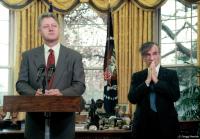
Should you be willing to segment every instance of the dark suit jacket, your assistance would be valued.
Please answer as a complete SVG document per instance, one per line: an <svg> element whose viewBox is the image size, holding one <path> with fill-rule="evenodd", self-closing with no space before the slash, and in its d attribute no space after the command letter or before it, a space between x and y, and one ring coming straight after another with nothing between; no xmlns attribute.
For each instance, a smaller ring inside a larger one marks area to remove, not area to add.
<svg viewBox="0 0 200 139"><path fill-rule="evenodd" d="M178 79L176 71L171 70L161 67L160 66L158 78L159 81L155 84L154 85L154 90L156 94L156 99L157 113L159 117L158 119L162 129L160 130L164 132L162 133L167 135L171 134L171 130L173 130L177 123L177 113L174 106L174 102L178 100L180 96L179 82ZM144 129L146 125L150 108L149 95L150 89L145 83L146 77L147 79L148 69L145 69L145 70L135 73L132 75L132 79L130 88L128 96L129 101L134 104L138 104L136 106L136 110L134 114L134 126L137 133L137 128L140 127L140 129ZM142 130L138 132L141 133L145 134Z"/></svg>
<svg viewBox="0 0 200 139"><path fill-rule="evenodd" d="M58 60L56 65L56 69L54 75L54 80L51 88L59 89L64 96L80 96L84 93L85 89L85 77L84 70L82 62L82 57L79 53L66 47L61 44ZM42 84L41 81L37 82L36 80L38 67L43 64L45 64L44 46L40 46L42 47L35 48L27 52L23 53L19 75L19 78L16 84L16 90L22 95L26 95L33 96L38 88L42 88ZM51 113L51 118L50 127L52 139L73 139L75 135L75 113ZM27 113L26 116L25 137L29 139L44 139L44 113Z"/></svg>

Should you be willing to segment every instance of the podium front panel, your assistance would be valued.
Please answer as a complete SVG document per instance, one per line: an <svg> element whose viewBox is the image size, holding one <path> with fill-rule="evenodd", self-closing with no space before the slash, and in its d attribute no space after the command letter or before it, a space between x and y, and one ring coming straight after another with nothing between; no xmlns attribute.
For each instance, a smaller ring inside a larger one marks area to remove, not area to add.
<svg viewBox="0 0 200 139"><path fill-rule="evenodd" d="M80 112L81 110L81 97L79 96L4 96L3 109L6 112Z"/></svg>

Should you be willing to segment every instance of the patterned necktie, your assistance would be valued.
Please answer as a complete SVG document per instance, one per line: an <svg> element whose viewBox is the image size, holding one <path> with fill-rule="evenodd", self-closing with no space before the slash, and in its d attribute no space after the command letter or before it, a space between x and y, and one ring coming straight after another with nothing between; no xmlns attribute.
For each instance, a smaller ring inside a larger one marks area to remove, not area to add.
<svg viewBox="0 0 200 139"><path fill-rule="evenodd" d="M150 83L150 106L151 110L154 110L152 111L157 112L156 104L155 100L156 102L156 93L154 92L154 88L153 83Z"/></svg>
<svg viewBox="0 0 200 139"><path fill-rule="evenodd" d="M55 63L55 60L54 51L55 50L49 49L49 54L47 62L47 69L52 65L56 64Z"/></svg>
<svg viewBox="0 0 200 139"><path fill-rule="evenodd" d="M51 67L53 65L55 65L55 60L54 51L51 49L49 49L50 54L49 54L47 62L47 72L48 72L50 66ZM48 79L48 89L51 89L53 81L54 76L52 75L50 79ZM47 73L47 74L48 74L48 73Z"/></svg>

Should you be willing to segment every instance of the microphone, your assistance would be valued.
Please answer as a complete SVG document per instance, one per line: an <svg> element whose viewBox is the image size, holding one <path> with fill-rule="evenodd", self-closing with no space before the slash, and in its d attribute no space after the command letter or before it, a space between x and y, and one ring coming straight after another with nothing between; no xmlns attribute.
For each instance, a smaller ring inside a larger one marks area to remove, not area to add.
<svg viewBox="0 0 200 139"><path fill-rule="evenodd" d="M52 76L55 71L55 64L52 64L52 66L51 64L47 70L47 78L49 82Z"/></svg>
<svg viewBox="0 0 200 139"><path fill-rule="evenodd" d="M45 65L43 64L39 66L38 69L37 73L37 77L36 81L39 81L40 77L41 79L42 74L45 70Z"/></svg>

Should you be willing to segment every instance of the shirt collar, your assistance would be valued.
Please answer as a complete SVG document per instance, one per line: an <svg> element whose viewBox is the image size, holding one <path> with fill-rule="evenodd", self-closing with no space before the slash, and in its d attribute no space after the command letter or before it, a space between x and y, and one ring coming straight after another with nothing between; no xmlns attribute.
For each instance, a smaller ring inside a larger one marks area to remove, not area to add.
<svg viewBox="0 0 200 139"><path fill-rule="evenodd" d="M51 47L47 46L49 45L44 44L45 53L48 53L49 52L49 48L50 49L54 50L54 52L58 50L59 50L60 46L60 43L57 43L55 46Z"/></svg>
<svg viewBox="0 0 200 139"><path fill-rule="evenodd" d="M160 65L159 63L156 67L156 69L157 75L158 75L160 67Z"/></svg>

